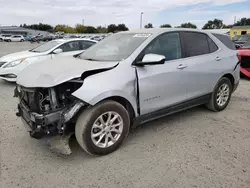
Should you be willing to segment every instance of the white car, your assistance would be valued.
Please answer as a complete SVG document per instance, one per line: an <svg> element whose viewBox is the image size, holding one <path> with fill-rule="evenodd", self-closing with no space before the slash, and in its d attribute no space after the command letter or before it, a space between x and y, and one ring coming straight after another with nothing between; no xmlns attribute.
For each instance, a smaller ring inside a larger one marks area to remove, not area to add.
<svg viewBox="0 0 250 188"><path fill-rule="evenodd" d="M93 40L79 39L58 39L46 43L39 46L33 49L25 51L15 53L4 56L0 58L0 78L7 81L12 82L16 82L17 74L29 65L35 63L39 62L44 60L51 59L58 56L71 56L82 53L84 51L88 48L98 42Z"/></svg>
<svg viewBox="0 0 250 188"><path fill-rule="evenodd" d="M4 41L9 42L23 42L24 41L24 37L21 35L11 35L13 36L5 37Z"/></svg>
<svg viewBox="0 0 250 188"><path fill-rule="evenodd" d="M9 34L4 34L0 35L0 41L4 41L6 38L10 38L12 36Z"/></svg>

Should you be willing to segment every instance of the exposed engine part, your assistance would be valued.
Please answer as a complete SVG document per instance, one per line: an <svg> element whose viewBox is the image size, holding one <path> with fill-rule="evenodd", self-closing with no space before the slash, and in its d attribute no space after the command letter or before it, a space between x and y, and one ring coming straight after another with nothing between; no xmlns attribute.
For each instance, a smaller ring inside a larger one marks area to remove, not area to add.
<svg viewBox="0 0 250 188"><path fill-rule="evenodd" d="M67 110L64 114L64 122L69 122L67 121L71 120L72 117L79 111L82 106L84 106L84 103L80 102L81 103L76 103L74 106Z"/></svg>
<svg viewBox="0 0 250 188"><path fill-rule="evenodd" d="M51 106L52 110L56 110L58 107L58 103L56 95L55 88L50 88L48 89L50 98Z"/></svg>

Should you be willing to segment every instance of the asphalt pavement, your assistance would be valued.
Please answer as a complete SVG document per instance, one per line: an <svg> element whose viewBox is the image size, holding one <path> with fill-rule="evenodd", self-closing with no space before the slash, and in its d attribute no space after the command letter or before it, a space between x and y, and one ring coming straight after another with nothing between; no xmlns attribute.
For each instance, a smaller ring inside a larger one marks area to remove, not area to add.
<svg viewBox="0 0 250 188"><path fill-rule="evenodd" d="M115 152L106 156L98 157L88 156L78 145L75 139L70 140L73 151L73 155L66 157L58 156L51 152L43 141L30 138L20 119L15 116L17 101L13 96L14 85L0 80L0 163L1 167L0 176L0 188L89 188L118 188L122 187L131 188L169 188L173 187L182 188L229 188L250 188L250 80L242 79L238 89L233 95L227 110L217 113L212 112L202 107L195 108L142 125L132 131L122 147ZM0 56L10 53L31 48L38 44L22 43L0 43Z"/></svg>

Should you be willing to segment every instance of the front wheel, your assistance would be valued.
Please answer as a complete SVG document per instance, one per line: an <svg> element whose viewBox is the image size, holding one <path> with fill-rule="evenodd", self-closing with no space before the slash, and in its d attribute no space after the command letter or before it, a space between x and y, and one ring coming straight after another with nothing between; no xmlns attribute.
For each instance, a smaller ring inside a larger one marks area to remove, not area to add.
<svg viewBox="0 0 250 188"><path fill-rule="evenodd" d="M228 78L224 77L218 81L218 82L215 87L210 100L208 104L206 105L208 109L209 109L216 112L216 111L220 111L224 110L227 106L231 98L232 90L232 84L230 80Z"/></svg>
<svg viewBox="0 0 250 188"><path fill-rule="evenodd" d="M119 148L123 141L127 136L129 132L130 122L129 114L125 108L120 104L114 101L109 100L100 103L95 106L85 109L79 117L76 124L75 131L76 138L81 147L89 154L98 155L105 155L110 153L114 151Z"/></svg>

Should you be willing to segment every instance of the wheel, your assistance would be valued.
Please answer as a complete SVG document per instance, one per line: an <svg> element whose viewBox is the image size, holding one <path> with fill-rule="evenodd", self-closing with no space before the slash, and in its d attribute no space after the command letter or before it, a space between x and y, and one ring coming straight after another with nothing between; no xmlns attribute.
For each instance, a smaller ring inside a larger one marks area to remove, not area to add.
<svg viewBox="0 0 250 188"><path fill-rule="evenodd" d="M119 148L123 141L127 136L129 132L130 122L129 114L125 108L120 104L116 102L111 100L107 100L96 105L90 108L85 109L80 115L77 120L75 131L76 138L80 146L88 153L94 155L105 155L110 153L114 151Z"/></svg>
<svg viewBox="0 0 250 188"><path fill-rule="evenodd" d="M230 80L228 78L224 77L220 79L216 85L212 94L212 96L208 104L206 104L206 106L208 109L217 112L215 111L220 111L224 110L227 106L231 98L232 90L232 84Z"/></svg>
<svg viewBox="0 0 250 188"><path fill-rule="evenodd" d="M23 42L25 40L21 39L20 42Z"/></svg>

